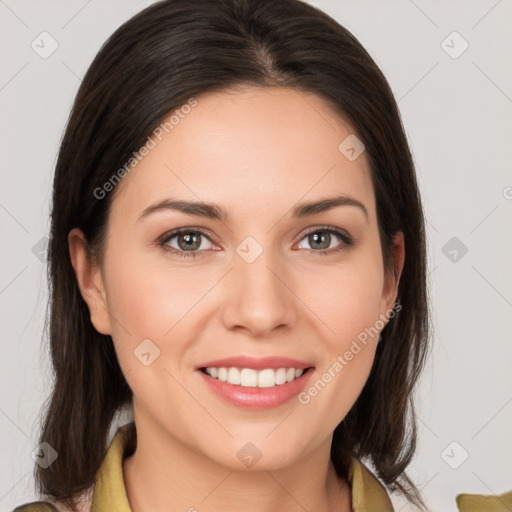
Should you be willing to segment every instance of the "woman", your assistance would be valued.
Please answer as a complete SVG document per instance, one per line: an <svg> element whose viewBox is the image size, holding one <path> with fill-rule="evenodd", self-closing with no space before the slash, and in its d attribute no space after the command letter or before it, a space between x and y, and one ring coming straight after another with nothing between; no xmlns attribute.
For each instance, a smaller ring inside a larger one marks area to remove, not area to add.
<svg viewBox="0 0 512 512"><path fill-rule="evenodd" d="M299 0L168 0L152 5L122 25L103 46L81 83L61 146L54 181L51 236L48 253L51 294L50 339L55 383L41 432L41 460L36 475L43 501L16 510L246 510L393 511L388 492L401 492L412 504L425 509L421 496L405 472L415 452L416 430L412 394L428 352L429 338L424 220L413 163L396 104L386 79L355 37L324 13ZM133 421L119 429L110 445L114 417L124 407L133 408Z"/></svg>

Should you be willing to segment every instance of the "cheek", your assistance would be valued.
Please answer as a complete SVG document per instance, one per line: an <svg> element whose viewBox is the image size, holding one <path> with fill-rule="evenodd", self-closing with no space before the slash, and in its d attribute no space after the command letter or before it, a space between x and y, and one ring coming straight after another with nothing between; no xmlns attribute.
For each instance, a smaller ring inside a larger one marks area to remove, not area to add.
<svg viewBox="0 0 512 512"><path fill-rule="evenodd" d="M308 300L318 308L315 312L325 325L321 327L324 355L315 377L300 398L300 403L312 406L311 415L321 419L322 425L333 430L348 413L358 398L368 378L373 364L378 341L378 331L375 326L378 319L382 287L382 275L379 271L379 265L373 262L373 266L363 265L349 265L345 268L333 270L330 276L328 291L308 296Z"/></svg>
<svg viewBox="0 0 512 512"><path fill-rule="evenodd" d="M128 330L133 338L153 337L160 339L193 308L194 304L205 294L209 287L204 279L194 278L194 270L182 268L178 265L167 262L163 253L154 254L158 249L152 249L153 256L149 258L140 248L128 250L122 254L116 254L113 242L107 269L108 281L107 285L109 308L112 316L124 325L125 329L114 328L121 336Z"/></svg>
<svg viewBox="0 0 512 512"><path fill-rule="evenodd" d="M322 392L324 399L319 401L317 406L326 409L321 414L334 420L333 426L346 415L359 395L369 375L374 360L378 339L378 333L382 327L379 318L384 278L379 244L375 244L365 250L357 252L341 264L329 269L315 270L315 275L307 277L309 282L324 283L324 286L311 286L303 288L306 303L314 305L314 315L322 320L320 327L325 354L318 372L315 389L329 388L326 393ZM336 403L336 414L330 416L329 404Z"/></svg>
<svg viewBox="0 0 512 512"><path fill-rule="evenodd" d="M304 302L309 305L312 311L325 324L325 338L333 348L343 349L344 345L364 330L373 326L378 318L381 305L383 284L383 275L380 259L370 252L366 254L361 252L335 267L315 269L314 273L305 273L308 277L301 277L301 293L304 298Z"/></svg>
<svg viewBox="0 0 512 512"><path fill-rule="evenodd" d="M157 265L139 251L134 250L116 251L116 247L127 247L123 243L112 241L109 259L105 262L107 279L106 283L108 304L112 328L112 335L120 363L127 378L132 369L138 370L131 374L132 379L140 370L140 363L136 358L134 353L144 340L150 339L160 351L171 357L170 352L180 350L178 333L185 324L182 320L189 317L194 311L193 307L208 288L193 278L193 273L162 265L163 255Z"/></svg>

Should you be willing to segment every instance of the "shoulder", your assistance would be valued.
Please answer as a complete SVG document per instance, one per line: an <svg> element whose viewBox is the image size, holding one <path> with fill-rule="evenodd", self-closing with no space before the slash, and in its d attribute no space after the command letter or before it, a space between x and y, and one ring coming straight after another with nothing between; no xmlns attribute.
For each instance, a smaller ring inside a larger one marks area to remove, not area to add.
<svg viewBox="0 0 512 512"><path fill-rule="evenodd" d="M26 503L15 508L12 512L59 512L55 506L49 502L41 501L36 501L34 502Z"/></svg>
<svg viewBox="0 0 512 512"><path fill-rule="evenodd" d="M351 464L349 471L349 484L351 488L352 504L354 512L369 512L373 511L388 512L395 512L390 498L384 486L369 468L358 458L352 456Z"/></svg>
<svg viewBox="0 0 512 512"><path fill-rule="evenodd" d="M38 501L28 502L16 507L12 512L72 512L71 509L64 505L62 502L53 500L46 498L46 500L42 499ZM77 512L90 512L91 508L91 498L92 491L89 489L77 498L75 502Z"/></svg>
<svg viewBox="0 0 512 512"><path fill-rule="evenodd" d="M512 490L499 495L462 494L456 495L456 501L459 512L506 512L512 510Z"/></svg>

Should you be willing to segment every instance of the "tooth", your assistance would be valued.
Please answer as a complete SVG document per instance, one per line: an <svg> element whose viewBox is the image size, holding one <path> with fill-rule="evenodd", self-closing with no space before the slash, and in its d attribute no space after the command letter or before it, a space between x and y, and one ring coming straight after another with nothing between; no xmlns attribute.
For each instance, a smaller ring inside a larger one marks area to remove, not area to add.
<svg viewBox="0 0 512 512"><path fill-rule="evenodd" d="M241 381L240 380L240 372L237 368L233 367L230 367L228 371L227 382L231 384L238 385L240 385Z"/></svg>
<svg viewBox="0 0 512 512"><path fill-rule="evenodd" d="M286 368L280 368L276 370L272 369L266 369L259 371L250 368L222 367L218 368L214 367L208 367L204 369L208 375L221 381L236 385L247 387L256 387L267 388L272 387L290 382L299 377L304 373L304 369Z"/></svg>
<svg viewBox="0 0 512 512"><path fill-rule="evenodd" d="M276 385L281 385L287 382L286 375L286 369L284 368L279 368L276 372Z"/></svg>
<svg viewBox="0 0 512 512"><path fill-rule="evenodd" d="M271 387L275 386L276 382L275 377L275 371L272 369L267 369L260 371L258 374L258 387Z"/></svg>
<svg viewBox="0 0 512 512"><path fill-rule="evenodd" d="M240 373L240 377L241 385L247 387L256 387L257 385L257 378L258 374L257 370L244 368L245 369L242 369Z"/></svg>
<svg viewBox="0 0 512 512"><path fill-rule="evenodd" d="M222 368L218 368L218 378L219 380L224 382L227 381L227 377L228 373L226 368L224 367L220 367Z"/></svg>

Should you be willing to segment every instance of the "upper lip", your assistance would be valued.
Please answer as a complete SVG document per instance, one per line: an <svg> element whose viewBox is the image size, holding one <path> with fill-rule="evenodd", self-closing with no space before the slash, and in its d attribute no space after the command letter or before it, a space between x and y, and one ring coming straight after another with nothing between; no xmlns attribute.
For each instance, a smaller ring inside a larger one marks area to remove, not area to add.
<svg viewBox="0 0 512 512"><path fill-rule="evenodd" d="M271 369L286 368L305 369L314 366L310 363L283 356L270 356L259 358L241 355L206 362L201 364L195 368L198 369L209 367L217 367L215 368L226 367L249 368L259 370L273 368Z"/></svg>

